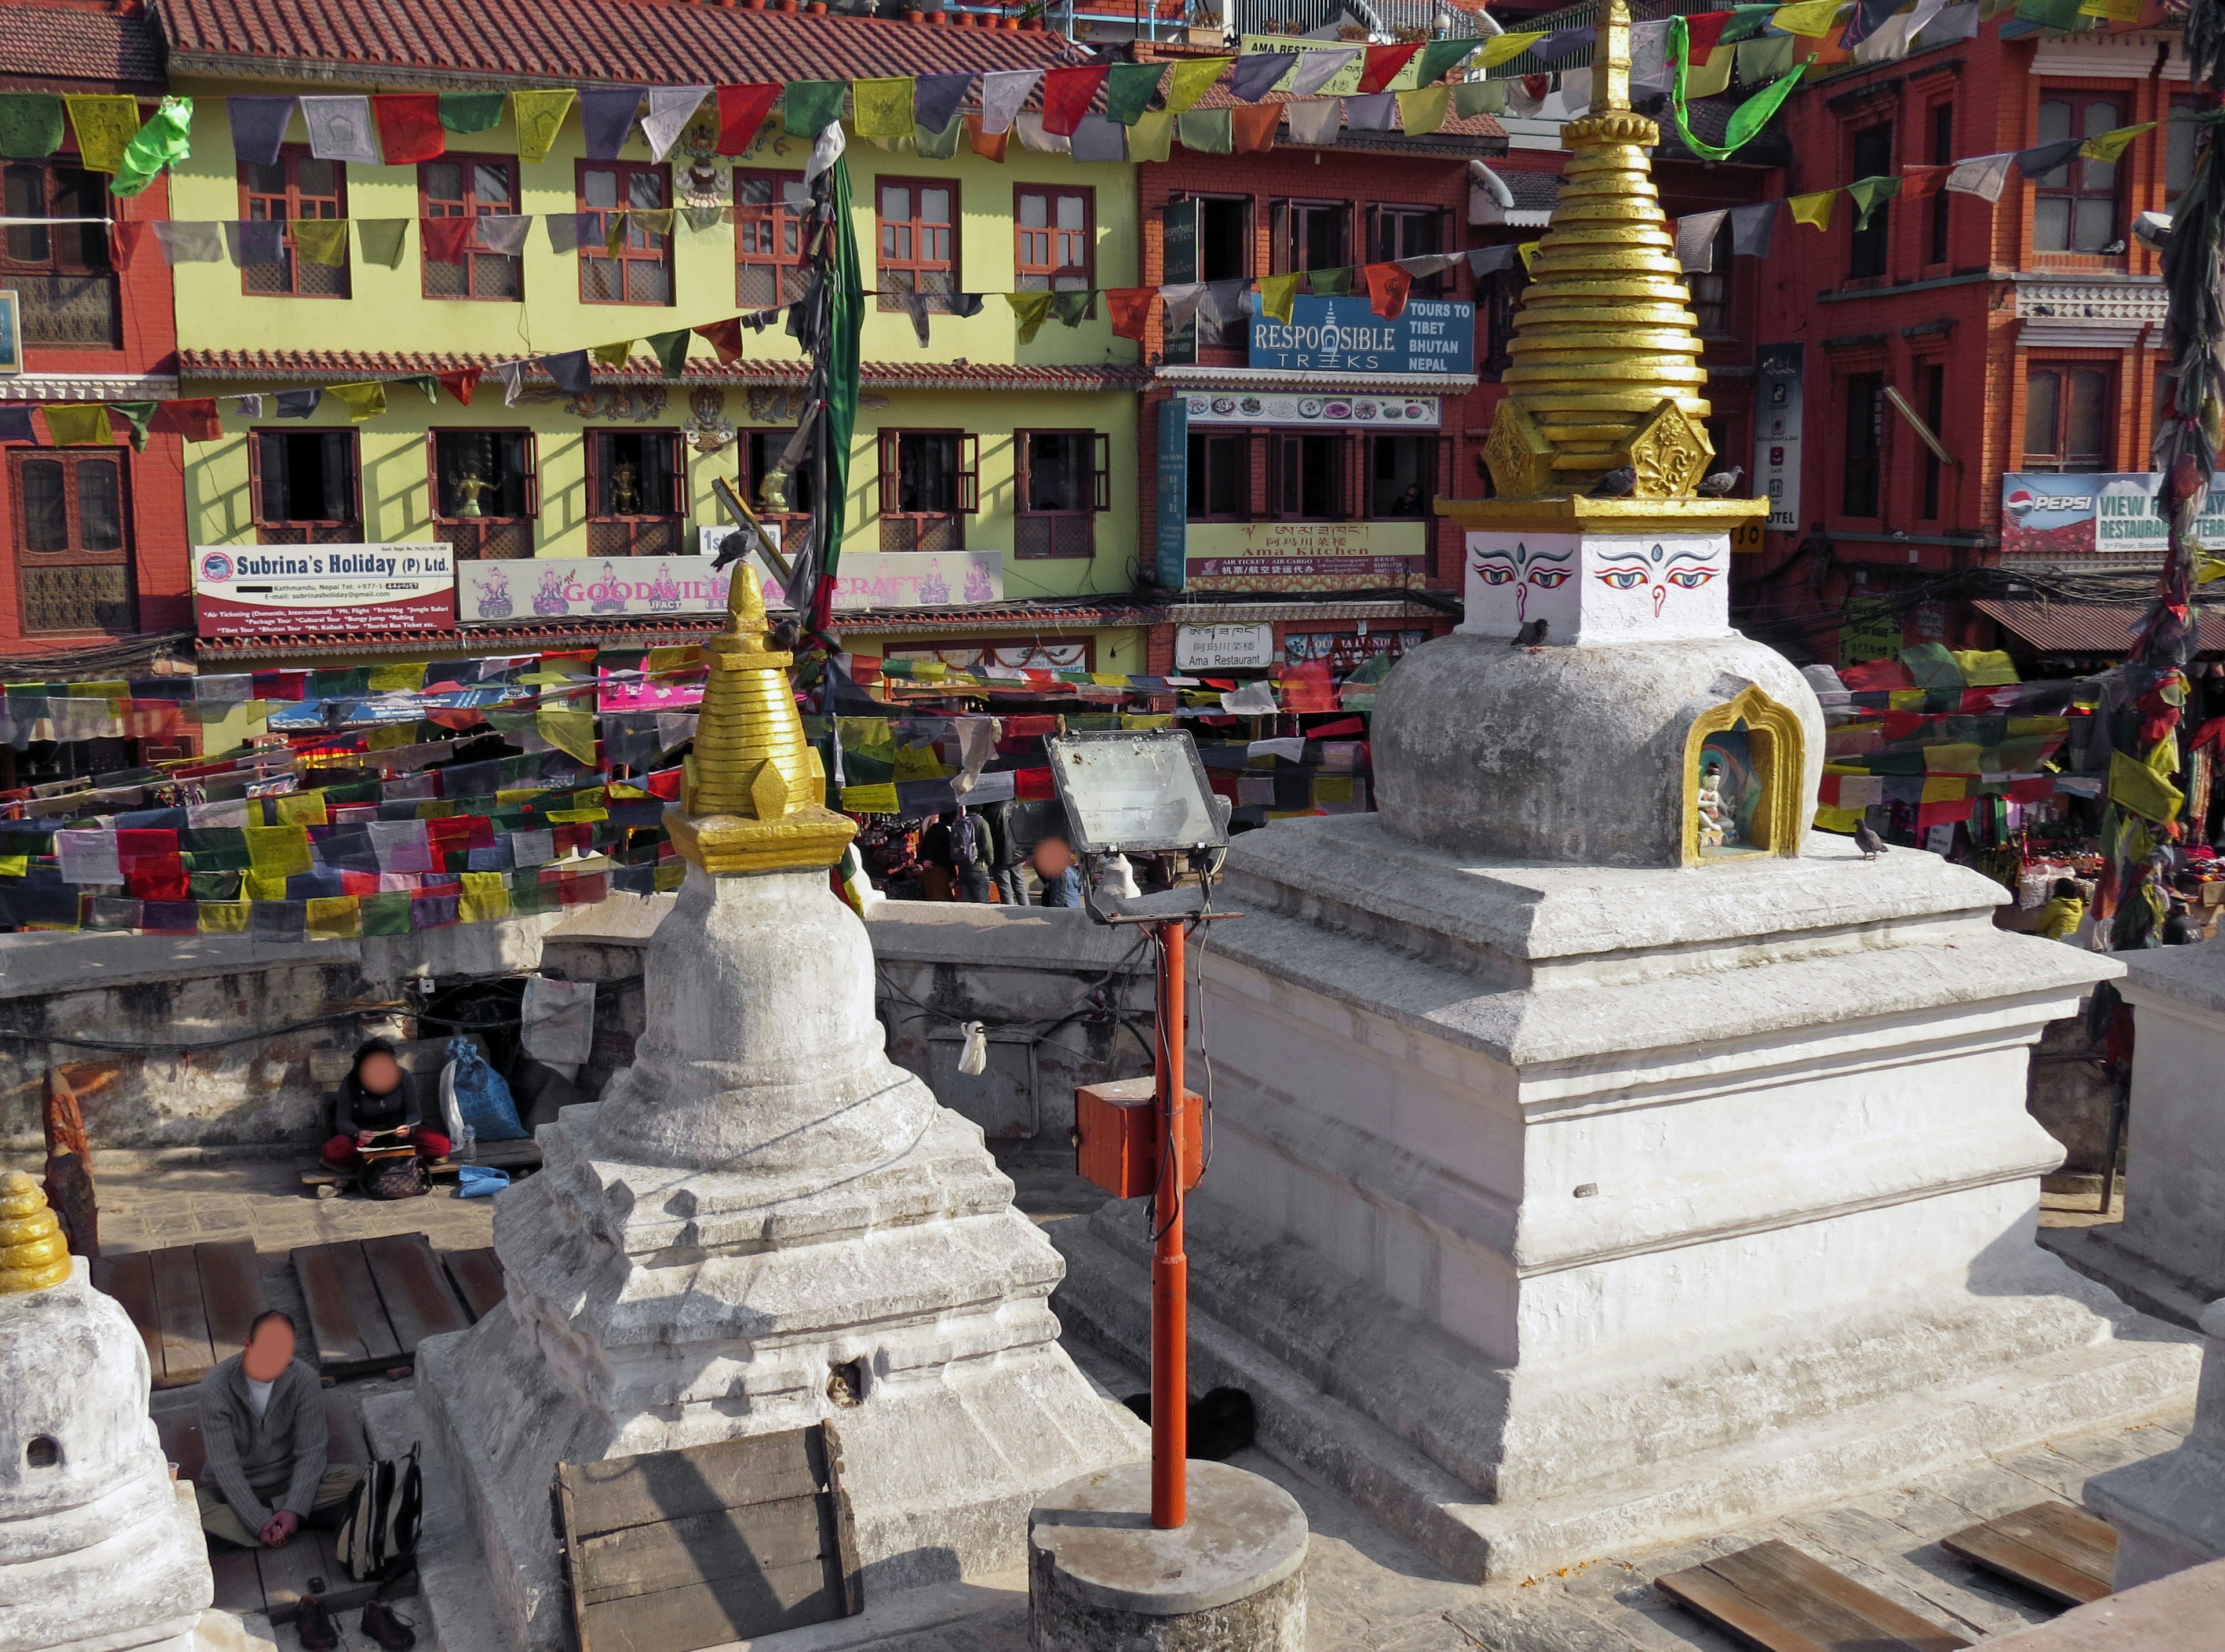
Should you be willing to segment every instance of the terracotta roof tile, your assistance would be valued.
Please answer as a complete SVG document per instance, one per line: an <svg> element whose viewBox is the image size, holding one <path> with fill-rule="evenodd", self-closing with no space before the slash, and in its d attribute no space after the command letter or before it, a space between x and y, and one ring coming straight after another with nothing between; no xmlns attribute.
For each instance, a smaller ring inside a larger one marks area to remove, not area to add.
<svg viewBox="0 0 2225 1652"><path fill-rule="evenodd" d="M793 13L740 10L666 0L150 0L178 70L390 86L416 78L427 83L740 83L1037 67L1080 56L1068 41L1050 32L990 30Z"/></svg>
<svg viewBox="0 0 2225 1652"><path fill-rule="evenodd" d="M187 350L179 351L181 377L191 380L330 382L458 370L513 358L423 352ZM1143 364L1007 364L867 361L861 364L861 383L867 388L944 389L1137 390L1149 383L1152 370ZM801 385L807 366L801 360L740 361L723 366L706 358L687 363L686 381L728 385ZM626 370L593 369L593 378L599 383L668 382L648 358L637 356ZM529 382L545 386L547 376L535 369Z"/></svg>
<svg viewBox="0 0 2225 1652"><path fill-rule="evenodd" d="M0 85L12 89L68 90L81 88L85 83L125 83L125 89L160 90L164 78L163 47L160 35L143 11L125 13L79 4L38 3L36 0L10 0L0 8Z"/></svg>

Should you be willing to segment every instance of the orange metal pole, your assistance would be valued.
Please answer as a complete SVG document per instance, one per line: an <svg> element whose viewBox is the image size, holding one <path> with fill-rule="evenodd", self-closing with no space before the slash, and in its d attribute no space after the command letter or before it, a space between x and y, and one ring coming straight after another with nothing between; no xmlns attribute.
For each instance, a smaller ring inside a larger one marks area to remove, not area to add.
<svg viewBox="0 0 2225 1652"><path fill-rule="evenodd" d="M1182 1139L1184 1012L1184 925L1177 919L1158 926L1163 943L1157 1009L1161 1036L1157 1117L1160 1174L1154 1208L1156 1238L1152 1268L1152 1524L1158 1529L1177 1529L1186 1523L1187 1393L1187 1257L1184 1250Z"/></svg>

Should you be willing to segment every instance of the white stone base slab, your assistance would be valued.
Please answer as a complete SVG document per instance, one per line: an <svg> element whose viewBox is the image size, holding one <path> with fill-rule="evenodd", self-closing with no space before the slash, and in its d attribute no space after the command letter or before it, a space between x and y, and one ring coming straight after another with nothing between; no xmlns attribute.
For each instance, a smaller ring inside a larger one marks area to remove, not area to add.
<svg viewBox="0 0 2225 1652"><path fill-rule="evenodd" d="M2184 1443L2170 1452L2090 1478L2084 1485L2083 1500L2114 1528L2120 1538L2114 1586L2120 1591L2225 1557L2225 1299L2210 1305L2199 1321L2207 1340L2194 1424Z"/></svg>

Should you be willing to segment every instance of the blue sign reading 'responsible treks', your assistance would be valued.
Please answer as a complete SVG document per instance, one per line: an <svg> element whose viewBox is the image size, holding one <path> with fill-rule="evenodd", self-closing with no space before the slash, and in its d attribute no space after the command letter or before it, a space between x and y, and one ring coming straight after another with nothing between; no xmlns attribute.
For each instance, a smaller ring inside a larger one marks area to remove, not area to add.
<svg viewBox="0 0 2225 1652"><path fill-rule="evenodd" d="M1297 297L1290 324L1255 313L1251 323L1249 364L1253 368L1340 373L1462 375L1474 373L1474 319L1472 302L1416 298L1394 320L1376 315L1366 295L1333 298Z"/></svg>

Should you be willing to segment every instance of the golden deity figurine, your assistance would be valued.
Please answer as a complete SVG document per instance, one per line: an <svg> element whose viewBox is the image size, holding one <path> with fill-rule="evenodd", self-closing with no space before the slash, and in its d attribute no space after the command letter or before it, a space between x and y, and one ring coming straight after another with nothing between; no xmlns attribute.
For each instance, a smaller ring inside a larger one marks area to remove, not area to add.
<svg viewBox="0 0 2225 1652"><path fill-rule="evenodd" d="M1679 517L1740 517L1759 513L1758 503L1695 497L1714 451L1702 423L1709 413L1696 324L1673 238L1650 172L1648 149L1661 141L1656 123L1630 110L1630 16L1625 0L1608 0L1595 55L1594 108L1563 128L1562 141L1571 152L1556 210L1537 248L1508 351L1507 397L1499 403L1484 453L1499 498L1490 502L1445 502L1450 514L1476 523L1540 514L1518 509L1525 502L1582 500L1582 505L1546 514L1602 517L1659 515L1658 503L1677 501Z"/></svg>
<svg viewBox="0 0 2225 1652"><path fill-rule="evenodd" d="M681 804L665 813L678 852L713 874L826 868L833 864L856 832L854 821L824 807L825 770L819 755L805 738L789 675L792 655L770 646L765 605L755 572L746 560L733 564L727 630L705 645L706 689Z"/></svg>
<svg viewBox="0 0 2225 1652"><path fill-rule="evenodd" d="M0 1295L23 1294L46 1289L67 1282L72 1274L71 1256L59 1224L36 1180L20 1172L0 1176Z"/></svg>

